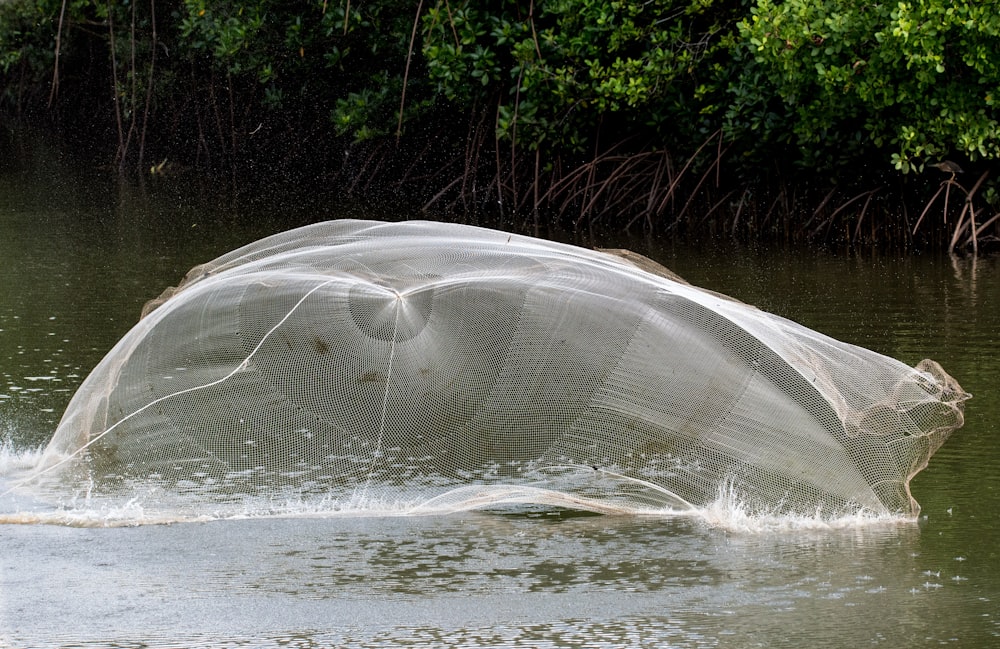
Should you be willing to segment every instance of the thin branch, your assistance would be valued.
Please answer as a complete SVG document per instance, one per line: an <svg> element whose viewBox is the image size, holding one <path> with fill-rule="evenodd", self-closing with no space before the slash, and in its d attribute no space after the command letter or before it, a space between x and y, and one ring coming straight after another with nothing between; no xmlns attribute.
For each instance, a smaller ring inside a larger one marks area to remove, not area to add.
<svg viewBox="0 0 1000 649"><path fill-rule="evenodd" d="M949 202L950 190L951 184L955 181L949 180L944 183L945 187L944 205L943 214L943 222L947 225L948 206Z"/></svg>
<svg viewBox="0 0 1000 649"><path fill-rule="evenodd" d="M717 136L721 137L721 129L715 132L706 139L694 152L672 182L668 190L668 197L672 194L677 185L685 174L687 170L705 147L707 146L709 142ZM666 199L660 203L656 211L659 214L664 208L666 203Z"/></svg>
<svg viewBox="0 0 1000 649"><path fill-rule="evenodd" d="M136 44L135 32L136 26L136 6L133 2L131 6L131 19L129 37L129 52L130 80L129 97L129 127L126 135L124 148L122 152L123 159L122 164L130 148L136 125L137 87Z"/></svg>
<svg viewBox="0 0 1000 649"><path fill-rule="evenodd" d="M869 192L860 212L854 235L854 240L857 241L860 237L861 227L868 207L872 198L879 188L877 188Z"/></svg>
<svg viewBox="0 0 1000 649"><path fill-rule="evenodd" d="M713 166L717 168L720 166L721 157L728 150L727 146L725 150L719 150L717 157L714 161L702 176L694 188L689 194L688 198L681 210L675 218L674 225L678 225L681 221L704 182L708 177L712 170ZM722 138L720 137L720 143Z"/></svg>
<svg viewBox="0 0 1000 649"><path fill-rule="evenodd" d="M942 184L934 195L925 206L913 228L911 235L915 235L925 216L937 198L944 189L944 184Z"/></svg>
<svg viewBox="0 0 1000 649"><path fill-rule="evenodd" d="M800 228L800 232L805 230L816 219L819 214L832 198L838 189L838 186L834 185L817 206L810 217Z"/></svg>
<svg viewBox="0 0 1000 649"><path fill-rule="evenodd" d="M151 50L148 79L147 84L142 126L140 137L138 157L138 164L141 168L143 162L150 106L152 99L154 74L158 44L156 23L155 0L150 0L151 38Z"/></svg>
<svg viewBox="0 0 1000 649"><path fill-rule="evenodd" d="M974 248L974 252L978 252L978 245L976 236L975 219L976 213L982 210L972 210L971 204L967 203L960 214L958 223L957 223L948 247L949 252L953 251L961 235L971 226L971 238ZM970 218L966 221L964 217L967 212Z"/></svg>
<svg viewBox="0 0 1000 649"><path fill-rule="evenodd" d="M409 44L403 82L396 135L397 145L401 137L403 117L408 79L416 36L422 11L423 0L419 1L415 16Z"/></svg>
<svg viewBox="0 0 1000 649"><path fill-rule="evenodd" d="M967 192L967 199L971 200L972 196L976 193L989 174L990 172L987 168L987 170L983 172L977 181L974 185L972 189Z"/></svg>
<svg viewBox="0 0 1000 649"><path fill-rule="evenodd" d="M746 197L750 190L747 187L743 192L737 204L737 209L730 227L730 234L735 235L738 223L744 207L746 204Z"/></svg>
<svg viewBox="0 0 1000 649"><path fill-rule="evenodd" d="M464 180L464 176L458 176L447 184L424 204L421 211L426 212L452 188Z"/></svg>
<svg viewBox="0 0 1000 649"><path fill-rule="evenodd" d="M530 25L537 58L541 62L543 57L541 52L538 38L534 21L534 0L532 0L529 4L528 20Z"/></svg>
<svg viewBox="0 0 1000 649"><path fill-rule="evenodd" d="M733 195L736 190L733 189L723 195L722 198L712 205L706 213L697 222L702 223L709 219L710 216Z"/></svg>
<svg viewBox="0 0 1000 649"><path fill-rule="evenodd" d="M460 48L461 44L454 22L452 11L448 0L445 0L445 5L448 16L449 22L453 35L456 47L456 48Z"/></svg>
<svg viewBox="0 0 1000 649"><path fill-rule="evenodd" d="M59 63L61 48L61 38L64 22L67 0L63 0L61 6L55 43L53 76L48 103L50 109L58 92L59 84Z"/></svg>
<svg viewBox="0 0 1000 649"><path fill-rule="evenodd" d="M809 234L810 239L811 238L815 237L822 228L830 226L838 214L857 201L863 198L870 198L870 196L881 189L880 187L857 195L841 205L832 213Z"/></svg>
<svg viewBox="0 0 1000 649"><path fill-rule="evenodd" d="M495 162L496 170L495 179L497 191L497 202L500 213L501 220L503 219L504 205L503 188L501 174L500 142L498 130L499 128L500 110L502 105L502 100L498 101L495 115L494 134L494 144Z"/></svg>
<svg viewBox="0 0 1000 649"><path fill-rule="evenodd" d="M540 146L535 150L535 164L534 173L533 194L534 204L532 212L533 216L534 236L538 237L540 233L539 214L539 196L540 174Z"/></svg>
<svg viewBox="0 0 1000 649"><path fill-rule="evenodd" d="M119 93L119 86L117 70L116 43L114 31L113 11L110 0L108 1L108 22L109 42L112 68L113 98L117 128L118 142L117 162L119 163L119 171L124 162L124 154L125 144Z"/></svg>
<svg viewBox="0 0 1000 649"><path fill-rule="evenodd" d="M515 212L519 202L517 188L516 168L517 146L517 123L519 115L520 99L520 88L523 78L524 66L522 62L517 80L515 93L514 110L511 121L511 135L510 158L511 162L510 175L510 187L512 195L512 202Z"/></svg>
<svg viewBox="0 0 1000 649"><path fill-rule="evenodd" d="M1000 213L997 213L981 225L974 229L973 234L974 237L977 237L983 233L986 229L988 227L1000 219ZM967 239L965 245L967 246L969 242Z"/></svg>

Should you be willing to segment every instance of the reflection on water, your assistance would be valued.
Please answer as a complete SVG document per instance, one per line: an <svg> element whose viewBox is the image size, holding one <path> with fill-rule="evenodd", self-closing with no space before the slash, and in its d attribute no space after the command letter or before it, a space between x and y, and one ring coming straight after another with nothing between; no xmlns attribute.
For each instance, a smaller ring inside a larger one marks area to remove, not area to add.
<svg viewBox="0 0 1000 649"><path fill-rule="evenodd" d="M926 558L921 538L937 529L912 525L817 532L734 535L692 521L538 512L407 518L267 519L105 530L18 526L5 530L5 546L18 554L31 548L35 567L13 567L8 551L3 560L8 587L18 594L4 622L15 622L13 640L79 646L132 646L136 638L155 646L323 646L380 647L443 644L462 646L620 646L624 643L661 646L899 646L902 638L923 645L959 637L965 646L982 646L998 629L988 586L966 561ZM49 617L31 611L73 611L73 626Z"/></svg>
<svg viewBox="0 0 1000 649"><path fill-rule="evenodd" d="M966 425L952 436L912 485L923 510L920 522L817 529L742 529L714 526L694 517L586 516L558 510L409 517L290 517L102 529L43 525L0 525L0 647L347 647L450 646L696 647L995 646L1000 634L1000 447L997 443L999 357L995 352L1000 324L1000 258L958 259L929 255L906 258L744 249L677 247L641 239L624 244L656 257L692 283L732 295L841 339L893 356L911 365L930 356L976 397L966 404ZM16 459L46 441L76 385L136 319L143 303L196 264L277 229L261 220L209 215L182 201L144 202L104 179L54 189L22 177L0 177L0 428L8 478L18 470Z"/></svg>

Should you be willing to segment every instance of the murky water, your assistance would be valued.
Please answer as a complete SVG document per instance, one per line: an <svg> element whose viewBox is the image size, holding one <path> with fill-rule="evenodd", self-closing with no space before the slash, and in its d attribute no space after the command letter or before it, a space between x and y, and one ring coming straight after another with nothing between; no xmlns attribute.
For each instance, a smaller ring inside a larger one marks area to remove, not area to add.
<svg viewBox="0 0 1000 649"><path fill-rule="evenodd" d="M975 398L966 405L967 424L946 443L912 487L924 510L920 522L805 529L726 519L600 516L533 510L414 517L366 516L265 518L111 528L25 524L0 526L0 647L376 647L415 646L718 647L995 646L1000 640L1000 455L997 443L1000 313L1000 259L956 259L934 255L895 257L719 247L676 247L657 240L633 240L628 245L658 259L695 284L729 294L832 335L914 364L926 356L938 360ZM277 230L282 216L237 209L219 214L205 212L178 187L149 186L150 197L94 174L81 178L48 162L0 176L0 434L7 459L45 443L75 387L134 321L143 302L179 279L190 266ZM338 217L336 213L316 213L313 220Z"/></svg>

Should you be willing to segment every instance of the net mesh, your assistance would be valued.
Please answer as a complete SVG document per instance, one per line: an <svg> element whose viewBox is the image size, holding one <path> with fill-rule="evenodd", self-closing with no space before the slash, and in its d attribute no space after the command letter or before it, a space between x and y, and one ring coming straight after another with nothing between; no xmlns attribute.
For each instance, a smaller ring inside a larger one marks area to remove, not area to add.
<svg viewBox="0 0 1000 649"><path fill-rule="evenodd" d="M74 396L45 454L45 464L103 494L126 494L138 484L155 484L195 513L265 501L324 499L344 502L404 501L415 507L477 507L509 502L539 502L597 510L705 507L725 490L751 510L790 514L918 513L908 483L963 418L964 391L934 361L914 367L831 338L734 300L690 286L649 260L630 253L591 250L469 226L424 222L334 221L309 226L260 240L192 270L181 284L147 305L142 319L101 362Z"/></svg>

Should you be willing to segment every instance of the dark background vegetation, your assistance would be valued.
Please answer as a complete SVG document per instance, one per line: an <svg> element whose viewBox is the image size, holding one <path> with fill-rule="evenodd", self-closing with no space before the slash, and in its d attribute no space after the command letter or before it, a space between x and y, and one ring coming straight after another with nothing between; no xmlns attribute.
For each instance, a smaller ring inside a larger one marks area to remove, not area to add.
<svg viewBox="0 0 1000 649"><path fill-rule="evenodd" d="M438 217L473 221L499 218L528 229L596 227L698 235L975 249L994 243L1000 197L990 173L1000 152L996 106L1000 92L1000 15L995 4L973 0L876 1L872 0L488 0L313 0L306 2L203 0L0 0L0 110L8 129L34 129L127 176L190 175L234 191L261 191L277 183L293 193L320 193L347 201L400 202ZM962 174L931 165L957 162Z"/></svg>

